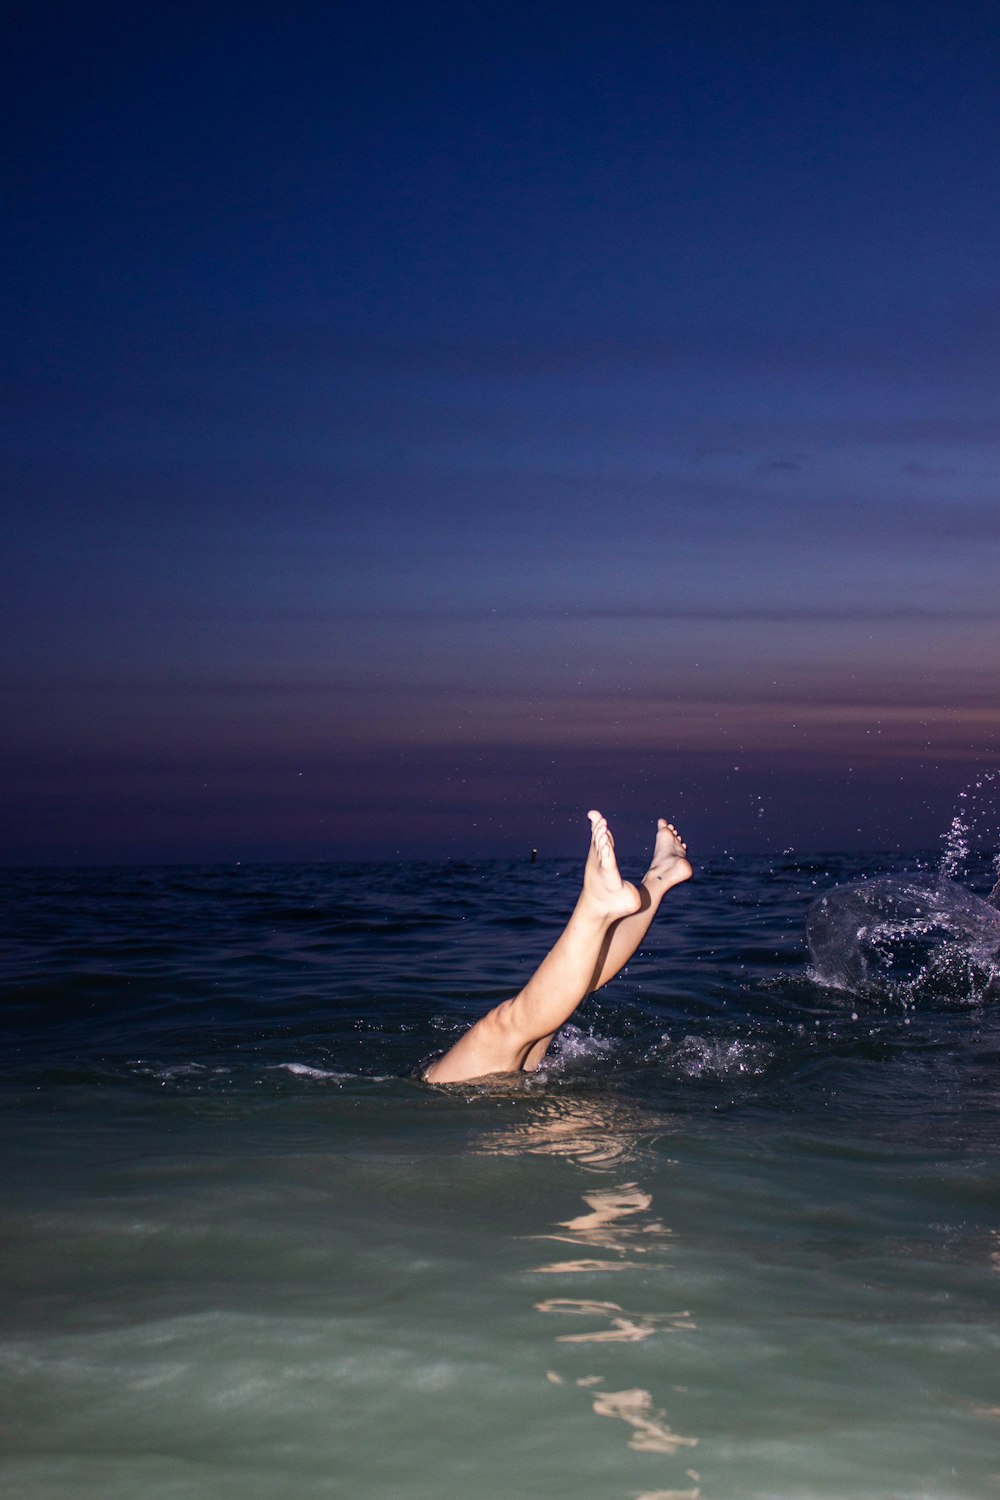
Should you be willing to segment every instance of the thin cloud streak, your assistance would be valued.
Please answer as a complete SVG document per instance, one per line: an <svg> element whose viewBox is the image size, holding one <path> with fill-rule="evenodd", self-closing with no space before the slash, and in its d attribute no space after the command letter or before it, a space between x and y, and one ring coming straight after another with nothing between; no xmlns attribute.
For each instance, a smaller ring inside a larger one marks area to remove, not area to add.
<svg viewBox="0 0 1000 1500"><path fill-rule="evenodd" d="M431 618L436 622L488 622L497 620L538 621L564 620L693 622L698 623L885 624L898 623L933 626L942 623L1000 623L1000 606L926 608L918 606L839 608L800 606L772 606L596 605L540 607L535 605L470 608L435 606L429 602L422 607L400 607L378 604L367 610L359 606L306 610L205 612L203 618L247 623L338 624L361 620L421 621ZM157 612L164 618L170 617L167 611Z"/></svg>

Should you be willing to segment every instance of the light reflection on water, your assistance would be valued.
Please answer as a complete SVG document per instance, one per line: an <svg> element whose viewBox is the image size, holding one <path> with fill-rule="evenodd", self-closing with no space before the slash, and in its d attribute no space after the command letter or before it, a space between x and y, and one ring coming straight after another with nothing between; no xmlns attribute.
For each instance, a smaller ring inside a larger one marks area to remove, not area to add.
<svg viewBox="0 0 1000 1500"><path fill-rule="evenodd" d="M472 1148L482 1154L518 1157L524 1154L565 1158L584 1170L606 1171L638 1160L667 1125L667 1117L610 1095L597 1098L554 1094L530 1101L522 1118L513 1124L484 1136Z"/></svg>
<svg viewBox="0 0 1000 1500"><path fill-rule="evenodd" d="M664 1256L673 1233L653 1212L653 1194L634 1180L586 1190L581 1194L587 1210L560 1221L536 1237L601 1255L587 1254L534 1266L532 1273L567 1278L571 1288L594 1275L668 1270ZM554 1098L531 1102L526 1119L491 1138L485 1150L494 1155L556 1155L588 1170L617 1168L641 1155L641 1144L663 1129L665 1121L634 1107L607 1100ZM595 1345L619 1357L623 1346L640 1344L657 1335L695 1332L697 1326L689 1311L629 1310L614 1300L569 1295L547 1297L532 1304L543 1315L585 1317L592 1326L581 1332L555 1334L557 1345ZM673 1457L697 1445L698 1438L676 1432L648 1389L636 1386L610 1390L604 1373L575 1377L574 1387L588 1391L593 1414L618 1420L630 1429L627 1446L638 1453ZM647 1496L682 1495L699 1500L700 1487L642 1492ZM563 1386L567 1380L558 1370L546 1370L549 1385ZM698 1473L688 1469L684 1477L698 1479Z"/></svg>

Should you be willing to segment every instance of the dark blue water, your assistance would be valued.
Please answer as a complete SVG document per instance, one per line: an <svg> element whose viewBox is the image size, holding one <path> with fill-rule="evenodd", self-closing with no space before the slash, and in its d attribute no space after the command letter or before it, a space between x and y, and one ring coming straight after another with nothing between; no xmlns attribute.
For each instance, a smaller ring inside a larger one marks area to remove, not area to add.
<svg viewBox="0 0 1000 1500"><path fill-rule="evenodd" d="M1000 1491L1000 1014L992 988L962 979L862 995L817 982L805 941L806 910L834 884L916 867L917 856L720 861L671 894L629 970L580 1009L538 1076L435 1091L415 1079L416 1066L529 976L574 903L580 870L571 862L7 871L0 875L4 1245L2 1399L14 1419L2 1469L11 1493L28 1497L346 1495L614 1496L983 1496ZM981 895L993 884L986 860L970 877Z"/></svg>

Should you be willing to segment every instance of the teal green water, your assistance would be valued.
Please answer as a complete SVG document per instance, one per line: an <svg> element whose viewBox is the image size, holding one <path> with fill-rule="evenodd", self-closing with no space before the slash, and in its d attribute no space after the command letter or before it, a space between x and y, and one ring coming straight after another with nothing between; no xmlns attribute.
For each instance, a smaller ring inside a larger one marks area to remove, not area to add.
<svg viewBox="0 0 1000 1500"><path fill-rule="evenodd" d="M29 1500L269 1500L273 1497L569 1497L579 1500L699 1499L978 1500L1000 1492L1000 1177L996 1139L1000 1031L990 1004L955 992L925 1011L865 1006L810 981L800 923L817 874L798 869L754 906L759 871L735 870L690 899L626 978L583 1011L549 1074L506 1089L431 1090L403 1072L492 994L508 948L514 969L548 941L559 900L541 913L534 885L468 936L457 882L448 924L408 921L406 891L396 891L396 931L349 932L334 875L261 918L261 888L168 890L95 895L84 927L67 932L50 886L46 916L64 950L20 920L6 987L9 1044L4 1082L2 1388L5 1492Z"/></svg>

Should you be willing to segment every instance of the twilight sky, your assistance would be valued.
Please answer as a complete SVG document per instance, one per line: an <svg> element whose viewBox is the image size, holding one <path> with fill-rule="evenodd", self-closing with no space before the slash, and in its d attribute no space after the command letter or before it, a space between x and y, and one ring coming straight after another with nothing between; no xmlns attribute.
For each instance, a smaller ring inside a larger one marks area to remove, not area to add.
<svg viewBox="0 0 1000 1500"><path fill-rule="evenodd" d="M55 4L17 4L4 46L3 486L0 858L7 862L512 854L573 850L587 806L606 810L634 858L656 813L674 817L698 852L934 846L975 769L1000 762L1000 402L1000 23L994 3L589 3L369 0L365 3Z"/></svg>

